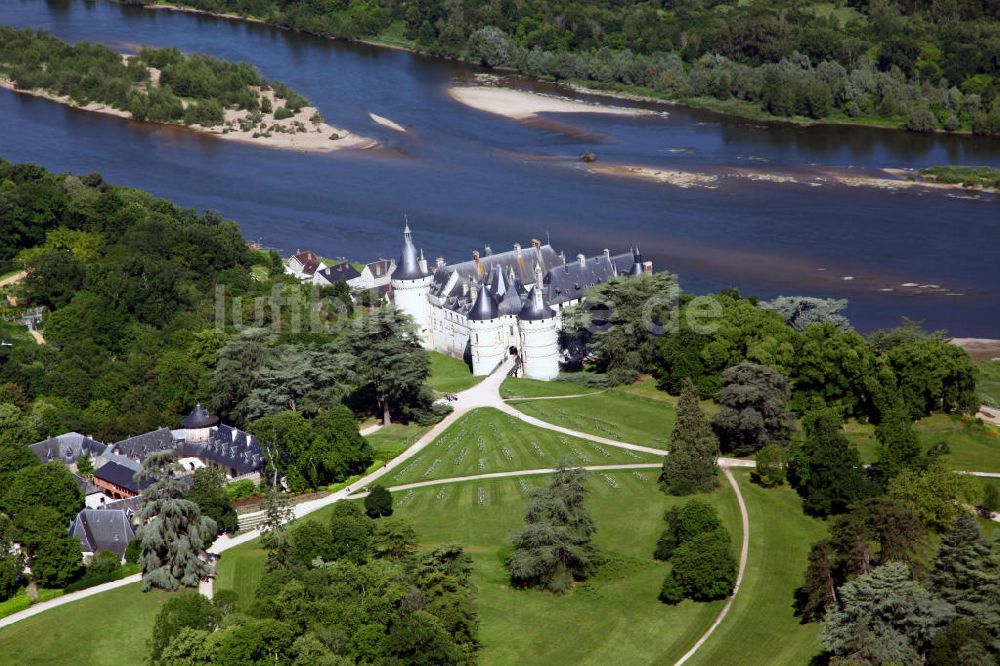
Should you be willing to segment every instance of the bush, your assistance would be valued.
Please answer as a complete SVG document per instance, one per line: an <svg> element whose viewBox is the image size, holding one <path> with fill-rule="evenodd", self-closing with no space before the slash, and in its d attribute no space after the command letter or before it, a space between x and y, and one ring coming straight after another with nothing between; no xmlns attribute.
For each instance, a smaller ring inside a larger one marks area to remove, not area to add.
<svg viewBox="0 0 1000 666"><path fill-rule="evenodd" d="M94 573L88 572L75 581L65 586L64 592L67 593L78 591L106 583L118 580L140 572L140 567L136 564L126 564L106 573Z"/></svg>
<svg viewBox="0 0 1000 666"><path fill-rule="evenodd" d="M124 554L125 562L129 564L136 564L138 563L142 548L141 542L137 539L132 539L128 544Z"/></svg>
<svg viewBox="0 0 1000 666"><path fill-rule="evenodd" d="M116 553L109 551L100 551L91 558L87 565L87 575L104 575L112 573L117 570L120 565L120 559Z"/></svg>
<svg viewBox="0 0 1000 666"><path fill-rule="evenodd" d="M251 479L242 479L226 486L226 491L230 500L244 499L256 496L258 493L258 488Z"/></svg>
<svg viewBox="0 0 1000 666"><path fill-rule="evenodd" d="M776 487L784 484L787 477L787 454L779 445L769 444L759 451L756 457L756 466L751 472L751 481L765 487Z"/></svg>
<svg viewBox="0 0 1000 666"><path fill-rule="evenodd" d="M665 603L677 603L682 598L688 598L698 601L708 601L725 598L731 593L735 584L738 568L737 563L731 552L728 535L723 528L712 532L698 535L677 549L672 559L672 569L661 587L660 598Z"/></svg>
<svg viewBox="0 0 1000 666"><path fill-rule="evenodd" d="M365 498L364 503L366 514L372 518L378 518L386 516L391 516L393 512L392 497L390 491L381 485L376 485L371 488L369 495Z"/></svg>
<svg viewBox="0 0 1000 666"><path fill-rule="evenodd" d="M654 555L655 559L663 561L669 560L680 546L700 534L707 533L722 529L722 524L714 507L700 500L690 500L683 505L671 508L666 511L664 516L667 526L659 538Z"/></svg>
<svg viewBox="0 0 1000 666"><path fill-rule="evenodd" d="M294 112L288 109L286 105L278 108L274 112L274 116L275 120L282 120L290 118L294 116Z"/></svg>

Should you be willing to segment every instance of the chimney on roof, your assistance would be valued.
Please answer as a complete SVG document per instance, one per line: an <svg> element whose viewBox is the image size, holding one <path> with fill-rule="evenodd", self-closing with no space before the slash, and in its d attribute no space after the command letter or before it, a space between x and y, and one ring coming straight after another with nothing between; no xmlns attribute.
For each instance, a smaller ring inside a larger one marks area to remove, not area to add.
<svg viewBox="0 0 1000 666"><path fill-rule="evenodd" d="M424 274L428 274L428 267L426 259L424 257L422 249L420 251L420 258L418 264L421 270Z"/></svg>
<svg viewBox="0 0 1000 666"><path fill-rule="evenodd" d="M484 249L485 254L486 256L490 256L494 253L493 252L490 246L486 245Z"/></svg>
<svg viewBox="0 0 1000 666"><path fill-rule="evenodd" d="M473 250L472 254L473 258L474 263L478 263L480 258L480 254L478 250Z"/></svg>
<svg viewBox="0 0 1000 666"><path fill-rule="evenodd" d="M532 239L532 244L536 251L539 251L541 246L541 241L537 239Z"/></svg>
<svg viewBox="0 0 1000 666"><path fill-rule="evenodd" d="M462 284L462 292L463 296L464 296L468 295L469 291L469 284L466 282Z"/></svg>
<svg viewBox="0 0 1000 666"><path fill-rule="evenodd" d="M515 242L513 245L517 259L521 257L521 245L519 242Z"/></svg>
<svg viewBox="0 0 1000 666"><path fill-rule="evenodd" d="M445 261L443 257L437 257L435 261L435 264L437 268L441 268L445 265Z"/></svg>
<svg viewBox="0 0 1000 666"><path fill-rule="evenodd" d="M576 258L581 268L585 268L586 263L586 259L585 255L581 254L578 254Z"/></svg>
<svg viewBox="0 0 1000 666"><path fill-rule="evenodd" d="M603 255L605 259L610 260L610 253L608 248L604 248L606 249L603 249Z"/></svg>

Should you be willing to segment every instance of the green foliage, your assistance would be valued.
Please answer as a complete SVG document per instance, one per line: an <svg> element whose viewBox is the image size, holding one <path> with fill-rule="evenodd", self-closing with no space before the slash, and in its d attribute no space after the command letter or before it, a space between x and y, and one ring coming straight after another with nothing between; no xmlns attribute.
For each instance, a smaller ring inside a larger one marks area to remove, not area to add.
<svg viewBox="0 0 1000 666"><path fill-rule="evenodd" d="M772 368L750 363L741 363L723 372L721 377L723 384L715 398L722 409L712 418L712 427L719 439L721 448L724 452L739 456L752 455L768 444L784 447L789 446L794 426L794 418L784 407L791 397L787 378Z"/></svg>
<svg viewBox="0 0 1000 666"><path fill-rule="evenodd" d="M700 407L694 385L688 380L683 388L677 408L677 419L671 434L670 453L664 459L660 480L661 487L668 495L684 495L712 490L718 485L716 460L719 455L719 443Z"/></svg>
<svg viewBox="0 0 1000 666"><path fill-rule="evenodd" d="M53 508L66 526L84 505L83 496L72 474L60 461L54 461L43 465L33 465L22 468L14 474L0 501L0 507L10 515L17 515L28 507L41 506Z"/></svg>
<svg viewBox="0 0 1000 666"><path fill-rule="evenodd" d="M79 457L76 464L78 474L84 478L88 478L92 476L95 470L94 469L93 463L89 455L84 454Z"/></svg>
<svg viewBox="0 0 1000 666"><path fill-rule="evenodd" d="M380 518L386 516L391 516L393 512L393 503L390 491L383 486L377 484L372 486L368 495L364 500L365 511L370 518Z"/></svg>
<svg viewBox="0 0 1000 666"><path fill-rule="evenodd" d="M216 628L221 618L217 608L205 597L196 593L185 593L170 599L162 606L156 617L150 641L150 660L153 665L175 663L164 658L164 650L181 631L186 628L210 631Z"/></svg>
<svg viewBox="0 0 1000 666"><path fill-rule="evenodd" d="M250 479L241 479L241 480L228 484L225 488L226 493L230 501L234 500L252 498L258 493L257 485Z"/></svg>
<svg viewBox="0 0 1000 666"><path fill-rule="evenodd" d="M587 493L584 472L560 463L548 488L532 490L525 517L526 527L510 536L514 548L506 562L512 585L519 587L533 587L547 590L556 594L566 594L574 580L585 580L592 571L596 554L590 539L597 528L584 505Z"/></svg>
<svg viewBox="0 0 1000 666"><path fill-rule="evenodd" d="M850 504L870 494L870 487L856 447L851 444L841 431L841 423L838 417L828 409L808 415L804 422L806 441L792 454L790 466L793 484L803 499L803 510L812 515L824 516L844 512Z"/></svg>
<svg viewBox="0 0 1000 666"><path fill-rule="evenodd" d="M238 527L238 518L235 510L230 504L229 497L225 488L226 478L223 472L216 468L205 467L195 470L192 485L185 495L186 499L196 504L202 515L212 519L217 525L219 530L230 534L235 533Z"/></svg>
<svg viewBox="0 0 1000 666"><path fill-rule="evenodd" d="M332 559L344 560L357 563L362 563L370 557L375 524L364 515L356 502L337 502L333 507L330 519L330 530L332 537L330 544L330 551Z"/></svg>
<svg viewBox="0 0 1000 666"><path fill-rule="evenodd" d="M198 505L184 497L184 484L173 476L177 466L173 451L162 451L148 454L137 476L154 481L143 491L142 504L138 513L140 525L135 534L142 545L141 562L143 574L143 589L148 590L152 587L174 590L181 586L197 587L201 578L212 573L213 567L205 560L206 548L214 539L218 529L214 520L201 514Z"/></svg>
<svg viewBox="0 0 1000 666"><path fill-rule="evenodd" d="M131 539L127 545L124 555L125 562L129 564L138 564L142 551L142 545L140 539Z"/></svg>
<svg viewBox="0 0 1000 666"><path fill-rule="evenodd" d="M966 506L975 506L980 498L981 490L974 478L945 469L940 463L932 463L925 471L904 470L889 482L887 494L909 508L925 525L939 529L944 529L951 524L955 517L964 511Z"/></svg>
<svg viewBox="0 0 1000 666"><path fill-rule="evenodd" d="M928 167L919 171L920 175L930 180L943 183L960 184L970 183L976 186L996 188L1000 188L1000 169L993 167L949 166Z"/></svg>
<svg viewBox="0 0 1000 666"><path fill-rule="evenodd" d="M783 485L787 478L788 452L780 446L775 444L768 444L757 452L754 469L751 473L751 480L765 487L775 487Z"/></svg>
<svg viewBox="0 0 1000 666"><path fill-rule="evenodd" d="M738 569L738 563L732 554L728 534L723 528L709 532L704 532L693 537L681 545L674 553L671 559L671 570L664 581L660 594L660 600L669 604L676 604L683 598L688 598L698 601L708 601L725 598L731 593L735 585Z"/></svg>
<svg viewBox="0 0 1000 666"><path fill-rule="evenodd" d="M935 336L929 336L924 339L899 345L889 350L887 356L898 378L900 396L912 418L918 418L934 411L965 413L975 413L979 406L976 394L976 371L968 352Z"/></svg>
<svg viewBox="0 0 1000 666"><path fill-rule="evenodd" d="M901 562L889 562L845 584L840 590L840 602L827 616L821 640L832 654L872 663L921 663L921 654L929 647L935 630L949 619L950 608L911 579L908 567Z"/></svg>
<svg viewBox="0 0 1000 666"><path fill-rule="evenodd" d="M16 405L9 403L0 403L0 447L6 447L26 449L28 445L37 441L38 433L36 428L30 417L26 416Z"/></svg>
<svg viewBox="0 0 1000 666"><path fill-rule="evenodd" d="M658 560L669 560L680 546L700 534L713 532L722 528L722 523L715 508L705 502L698 500L689 500L682 505L669 508L663 517L667 525L657 542L654 554L654 558Z"/></svg>

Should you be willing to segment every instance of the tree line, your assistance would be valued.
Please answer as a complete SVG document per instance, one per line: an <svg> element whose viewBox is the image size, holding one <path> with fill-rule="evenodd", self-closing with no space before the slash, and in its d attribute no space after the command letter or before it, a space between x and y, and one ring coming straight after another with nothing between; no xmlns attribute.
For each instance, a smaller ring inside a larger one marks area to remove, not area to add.
<svg viewBox="0 0 1000 666"><path fill-rule="evenodd" d="M127 58L106 46L84 42L72 46L42 31L20 30L0 25L0 73L23 90L42 90L58 96L66 96L79 105L99 103L127 112L136 120L214 126L224 123L226 108L253 112L271 112L271 101L260 92L272 89L278 98L285 99L284 113L289 114L307 105L309 101L280 82L267 82L253 66L244 62L234 63L196 54L185 54L174 48L160 49L144 48L135 56Z"/></svg>
<svg viewBox="0 0 1000 666"><path fill-rule="evenodd" d="M810 0L785 0L769 4L695 0L678 3L546 0L450 3L439 0L314 2L305 0L179 0L178 5L260 18L273 25L341 38L372 38L401 32L411 47L440 56L462 58L491 67L507 67L532 76L588 82L712 106L724 103L727 110L766 116L851 119L900 125L913 131L968 130L985 134L1000 134L1000 65L990 55L1000 49L1000 5L994 0L961 3L950 0L852 0L831 5ZM151 4L153 0L132 0L133 4Z"/></svg>

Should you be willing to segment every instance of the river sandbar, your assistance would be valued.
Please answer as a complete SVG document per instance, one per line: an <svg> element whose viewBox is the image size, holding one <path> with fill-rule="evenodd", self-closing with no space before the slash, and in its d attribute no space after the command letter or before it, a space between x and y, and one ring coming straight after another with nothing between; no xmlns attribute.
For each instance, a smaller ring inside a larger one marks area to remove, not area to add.
<svg viewBox="0 0 1000 666"><path fill-rule="evenodd" d="M642 115L651 115L660 113L644 109L604 105L566 98L540 94L508 88L483 86L451 87L448 92L455 101L472 108L517 120L529 120L541 113L588 113L635 116Z"/></svg>

